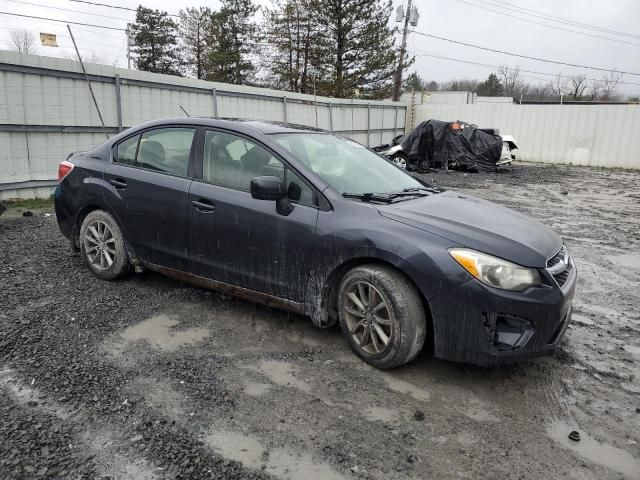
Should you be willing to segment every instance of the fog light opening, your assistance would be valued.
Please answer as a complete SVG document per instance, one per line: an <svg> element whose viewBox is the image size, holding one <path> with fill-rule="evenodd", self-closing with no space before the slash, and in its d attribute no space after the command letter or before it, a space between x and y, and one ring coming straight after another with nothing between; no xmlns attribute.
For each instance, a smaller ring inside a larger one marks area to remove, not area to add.
<svg viewBox="0 0 640 480"><path fill-rule="evenodd" d="M526 319L506 314L496 313L484 313L484 326L487 333L487 338L491 345L500 351L511 350L516 350L523 347L532 335L534 330L530 321Z"/></svg>

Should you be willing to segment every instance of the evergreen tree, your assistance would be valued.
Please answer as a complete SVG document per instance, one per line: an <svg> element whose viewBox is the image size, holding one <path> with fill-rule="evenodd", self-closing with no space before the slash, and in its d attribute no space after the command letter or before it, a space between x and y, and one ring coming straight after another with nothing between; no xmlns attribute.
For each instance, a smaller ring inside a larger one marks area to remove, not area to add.
<svg viewBox="0 0 640 480"><path fill-rule="evenodd" d="M311 4L312 15L318 30L318 39L317 44L319 59L317 69L320 79L318 91L324 94L341 98L353 96L358 89L361 96L368 98L381 98L390 95L393 88L393 77L397 67L398 55L394 46L394 30L389 25L389 19L392 12L392 1L374 0L314 0ZM408 66L410 61L403 64Z"/></svg>
<svg viewBox="0 0 640 480"><path fill-rule="evenodd" d="M269 70L275 78L274 87L302 93L313 93L313 86L311 76L311 69L314 62L315 46L317 34L314 22L311 16L310 3L314 0L275 0L274 8L266 11L264 28L267 42L270 48L269 63Z"/></svg>
<svg viewBox="0 0 640 480"><path fill-rule="evenodd" d="M491 73L485 82L481 83L477 86L477 94L481 96L502 96L504 93L504 89L496 74Z"/></svg>
<svg viewBox="0 0 640 480"><path fill-rule="evenodd" d="M137 10L135 23L131 27L133 38L132 52L135 66L140 70L157 73L181 75L181 68L180 50L177 42L177 25L166 12L146 8L140 5Z"/></svg>
<svg viewBox="0 0 640 480"><path fill-rule="evenodd" d="M252 18L257 9L252 0L222 0L222 8L212 14L207 41L210 50L207 56L207 69L206 78L210 80L236 84L247 84L255 70L255 66L249 56L255 46L257 27Z"/></svg>
<svg viewBox="0 0 640 480"><path fill-rule="evenodd" d="M405 91L409 91L413 90L418 91L422 91L425 87L425 83L417 72L414 72L409 75L405 81Z"/></svg>
<svg viewBox="0 0 640 480"><path fill-rule="evenodd" d="M203 7L197 8L188 8L179 12L180 20L180 34L184 47L184 61L187 72L199 79L203 78L205 74L205 66L207 55L207 50L206 38L210 28L212 12L209 8Z"/></svg>

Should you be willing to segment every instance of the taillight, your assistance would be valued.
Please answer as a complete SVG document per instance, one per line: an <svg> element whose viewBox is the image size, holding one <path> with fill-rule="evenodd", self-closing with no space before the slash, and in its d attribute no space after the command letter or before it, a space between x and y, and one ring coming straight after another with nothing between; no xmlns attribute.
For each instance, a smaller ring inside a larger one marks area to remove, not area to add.
<svg viewBox="0 0 640 480"><path fill-rule="evenodd" d="M59 164L58 175L58 182L60 182L73 170L74 166L74 164L68 161L64 161Z"/></svg>

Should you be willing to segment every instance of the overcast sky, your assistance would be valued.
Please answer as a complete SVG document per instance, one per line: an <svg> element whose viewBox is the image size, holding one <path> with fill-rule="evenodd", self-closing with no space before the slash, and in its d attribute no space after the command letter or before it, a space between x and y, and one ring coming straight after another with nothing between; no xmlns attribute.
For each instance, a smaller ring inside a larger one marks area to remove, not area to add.
<svg viewBox="0 0 640 480"><path fill-rule="evenodd" d="M640 1L635 0L419 0L413 2L421 14L416 30L438 36L490 48L569 63L640 73ZM601 72L539 62L480 50L420 36L412 32L408 40L409 51L417 57L410 71L416 71L425 79L440 81L469 78L485 79L491 72L491 68L425 56L429 54L490 65L507 65L541 73L570 75L583 73L592 78L601 78ZM134 12L90 5L67 0L0 0L0 11L122 28L134 18ZM107 63L126 66L126 44L124 32L72 25L83 55L89 57L94 54ZM0 48L6 48L9 32L13 29L27 29L37 35L41 32L56 33L61 48L39 47L38 54L68 57L74 53L64 24L5 15L0 15ZM144 6L162 9L175 14L183 7L206 5L216 9L220 1L145 0ZM595 27L632 35L625 36L536 17L536 13L508 11L499 7L509 5L524 8ZM640 94L640 76L625 75L622 81L639 85L621 85L620 90L627 94ZM135 8L139 2L121 0L93 0L98 2ZM546 83L550 77L540 74L527 73L525 79L531 83ZM531 22L551 24L561 28L613 39L617 41L574 33L536 24ZM270 5L270 0L258 0L259 5ZM407 1L394 0L394 8ZM528 20L520 20L506 16L496 11Z"/></svg>

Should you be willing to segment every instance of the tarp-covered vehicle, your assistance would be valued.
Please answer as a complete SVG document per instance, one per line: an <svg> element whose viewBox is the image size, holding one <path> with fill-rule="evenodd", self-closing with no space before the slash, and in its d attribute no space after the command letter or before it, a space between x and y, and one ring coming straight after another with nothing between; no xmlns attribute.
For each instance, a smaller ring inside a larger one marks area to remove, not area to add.
<svg viewBox="0 0 640 480"><path fill-rule="evenodd" d="M480 171L495 171L497 164L501 157L503 142L497 132L490 129L480 129L473 125L462 121L446 122L431 119L420 124L411 132L403 138L401 145L408 158L407 166L409 170L435 168L456 169L475 172Z"/></svg>

